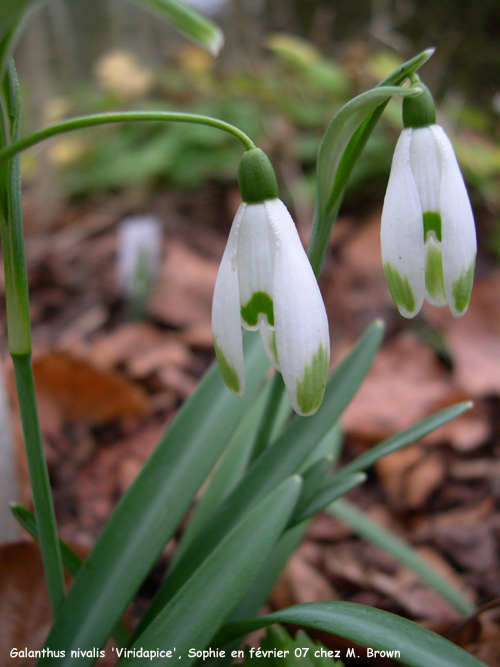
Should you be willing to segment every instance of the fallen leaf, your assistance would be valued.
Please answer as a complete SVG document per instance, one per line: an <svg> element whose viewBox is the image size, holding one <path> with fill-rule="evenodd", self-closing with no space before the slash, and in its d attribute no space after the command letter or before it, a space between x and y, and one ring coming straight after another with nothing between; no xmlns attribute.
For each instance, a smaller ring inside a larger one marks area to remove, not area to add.
<svg viewBox="0 0 500 667"><path fill-rule="evenodd" d="M84 420L95 425L118 419L133 421L150 413L150 406L146 396L142 389L117 373L102 370L90 364L87 360L74 356L67 352L55 350L50 350L34 358L33 365L36 386L39 393L45 393L60 406L66 419L75 421Z"/></svg>

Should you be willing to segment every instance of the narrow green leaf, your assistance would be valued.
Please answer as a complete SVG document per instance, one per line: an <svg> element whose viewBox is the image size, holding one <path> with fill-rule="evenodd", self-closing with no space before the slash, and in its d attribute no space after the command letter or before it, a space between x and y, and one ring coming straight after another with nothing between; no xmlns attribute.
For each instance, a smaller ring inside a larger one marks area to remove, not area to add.
<svg viewBox="0 0 500 667"><path fill-rule="evenodd" d="M407 543L396 535L371 519L368 515L357 508L347 500L338 500L329 507L327 511L334 516L348 524L358 534L390 554L398 561L414 571L421 579L438 592L459 611L463 614L469 615L475 612L475 605L451 581L438 572Z"/></svg>
<svg viewBox="0 0 500 667"><path fill-rule="evenodd" d="M334 476L330 477L317 491L308 504L300 507L294 512L290 522L289 527L308 519L334 501L347 493L366 480L366 475L363 473L356 473L340 477Z"/></svg>
<svg viewBox="0 0 500 667"><path fill-rule="evenodd" d="M299 470L311 452L337 420L354 395L369 369L383 337L383 324L378 320L367 330L347 357L341 362L332 375L327 385L323 402L316 414L310 417L296 417L277 440L268 447L254 463L242 481L223 503L203 530L193 542L177 565L170 573L141 622L138 632L154 617L224 536L255 504L286 478Z"/></svg>
<svg viewBox="0 0 500 667"><path fill-rule="evenodd" d="M192 514L187 527L177 547L171 564L173 568L196 536L211 517L216 509L241 480L248 466L252 453L254 440L259 424L259 418L268 397L269 382L267 387L261 392L252 406L247 411L215 470L205 491Z"/></svg>
<svg viewBox="0 0 500 667"><path fill-rule="evenodd" d="M315 496L325 481L332 469L333 459L331 455L327 455L312 464L301 474L303 481L303 485L300 497L294 510L292 519L296 516L300 516L304 509L308 507ZM298 521L293 522L298 524Z"/></svg>
<svg viewBox="0 0 500 667"><path fill-rule="evenodd" d="M39 538L35 515L30 511L24 507L16 503L11 503L10 508L15 517L23 528L32 536L35 541L39 542ZM63 541L59 540L63 565L66 570L75 578L82 564L82 559Z"/></svg>
<svg viewBox="0 0 500 667"><path fill-rule="evenodd" d="M314 224L308 249L308 253L314 272L318 275L322 264L333 224L339 208L344 188L354 165L379 119L390 97L394 96L403 96L415 94L416 90L398 88L410 74L415 71L431 57L434 49L429 49L403 64L373 89L358 96L349 102L335 115L326 131L320 146L317 167L317 203Z"/></svg>
<svg viewBox="0 0 500 667"><path fill-rule="evenodd" d="M43 4L47 0L2 0L0 3L0 79L2 79L8 66L8 64L26 21L32 11Z"/></svg>
<svg viewBox="0 0 500 667"><path fill-rule="evenodd" d="M58 667L72 666L71 651L79 648L83 651L102 646L133 596L179 523L201 484L214 465L233 433L269 366L258 337L246 338L245 353L248 364L246 392L244 398L236 398L226 388L215 363L196 390L180 410L157 447L115 510L102 532L93 550L82 567L57 617L46 644L53 650L65 651L66 657L58 660ZM85 657L80 660L79 667L93 664L93 658ZM40 665L50 665L50 658L41 658Z"/></svg>
<svg viewBox="0 0 500 667"><path fill-rule="evenodd" d="M388 612L356 603L327 601L297 605L259 618L250 619L226 625L214 640L213 645L222 645L256 630L277 623L293 623L332 633L379 651L400 651L399 661L411 667L487 667L484 663L441 636L413 622ZM370 657L368 653L361 657Z"/></svg>
<svg viewBox="0 0 500 667"><path fill-rule="evenodd" d="M16 503L11 503L10 508L15 517L23 528L32 536L35 541L39 542L39 538L35 515L31 511ZM83 563L82 558L67 544L63 541L59 540L63 566L71 576L76 577ZM113 637L119 646L126 646L129 640L129 636L126 627L120 619L113 631Z"/></svg>
<svg viewBox="0 0 500 667"><path fill-rule="evenodd" d="M176 648L176 664L180 667L191 665L197 660L196 656L189 656L189 648L202 651L244 594L268 556L287 522L300 492L301 480L297 475L286 480L263 500L239 523L232 530L194 573L138 639L131 649L155 649L166 650ZM148 665L159 667L168 663L168 658L135 657L132 653L119 662L120 667L142 667Z"/></svg>
<svg viewBox="0 0 500 667"><path fill-rule="evenodd" d="M137 4L152 10L162 18L174 26L187 37L210 52L214 57L218 54L224 43L224 37L221 29L208 19L200 14L192 8L187 6L179 0L134 0Z"/></svg>
<svg viewBox="0 0 500 667"><path fill-rule="evenodd" d="M473 404L469 401L465 401L449 407L430 416L420 421L408 428L387 439L368 450L346 465L336 474L340 476L346 474L365 470L383 457L408 445L420 439L470 409Z"/></svg>

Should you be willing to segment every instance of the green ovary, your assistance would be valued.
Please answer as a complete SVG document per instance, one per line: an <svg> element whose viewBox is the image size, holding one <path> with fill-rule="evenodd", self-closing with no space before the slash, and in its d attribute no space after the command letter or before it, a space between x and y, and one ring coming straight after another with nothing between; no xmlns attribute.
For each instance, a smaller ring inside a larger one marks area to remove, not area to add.
<svg viewBox="0 0 500 667"><path fill-rule="evenodd" d="M391 264L388 263L384 265L384 270L389 288L394 301L400 310L402 309L410 313L414 311L415 307L415 299L408 278L402 276Z"/></svg>
<svg viewBox="0 0 500 667"><path fill-rule="evenodd" d="M466 310L469 302L473 283L475 261L474 259L469 268L461 273L460 277L453 283L453 288L452 288L455 305L456 310L461 314Z"/></svg>
<svg viewBox="0 0 500 667"><path fill-rule="evenodd" d="M441 248L434 243L430 243L427 248L425 272L425 282L427 293L433 300L446 302L446 296L443 277L442 256Z"/></svg>
<svg viewBox="0 0 500 667"><path fill-rule="evenodd" d="M297 381L297 403L302 413L307 414L315 412L321 404L323 397L328 375L329 359L328 352L320 342L319 348L312 358L311 364L305 367L303 379Z"/></svg>
<svg viewBox="0 0 500 667"><path fill-rule="evenodd" d="M260 314L265 315L270 326L274 326L274 314L273 301L267 293L260 291L254 292L251 298L245 306L241 306L241 315L243 320L250 326L257 326Z"/></svg>
<svg viewBox="0 0 500 667"><path fill-rule="evenodd" d="M214 346L221 374L225 382L229 389L236 393L240 393L240 382L238 374L236 370L232 364L230 364L214 339Z"/></svg>

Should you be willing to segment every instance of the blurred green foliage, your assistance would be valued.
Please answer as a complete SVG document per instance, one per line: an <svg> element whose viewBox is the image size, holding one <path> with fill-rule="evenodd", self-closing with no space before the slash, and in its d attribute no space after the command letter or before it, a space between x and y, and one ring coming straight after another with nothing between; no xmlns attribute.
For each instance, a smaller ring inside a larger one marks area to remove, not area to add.
<svg viewBox="0 0 500 667"><path fill-rule="evenodd" d="M316 155L321 138L334 113L352 96L373 86L400 62L393 51L381 50L357 59L354 67L347 57L342 64L323 58L313 46L304 40L280 33L267 38L268 56L250 71L218 72L211 57L190 45L179 51L175 66L154 70L143 68L130 54L112 55L107 63L96 66L96 79L60 106L65 116L120 109L179 110L210 115L237 125L269 154L286 189L298 188L313 201ZM75 195L128 188L174 187L188 189L207 181L234 182L243 148L232 137L206 126L159 123L108 126L89 130L84 134L63 136L54 140L48 152L59 174L64 195ZM500 150L490 116L450 96L439 110L438 119L450 136L474 200L500 216ZM382 201L391 164L393 149L402 126L400 102L391 101L354 170L347 188L345 202L348 207L366 199ZM28 159L25 163L27 175L33 166Z"/></svg>

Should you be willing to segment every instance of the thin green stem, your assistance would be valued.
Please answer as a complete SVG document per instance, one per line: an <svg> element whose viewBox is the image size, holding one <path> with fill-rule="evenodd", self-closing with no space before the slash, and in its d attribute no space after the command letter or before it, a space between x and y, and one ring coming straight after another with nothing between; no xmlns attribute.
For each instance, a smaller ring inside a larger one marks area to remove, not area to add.
<svg viewBox="0 0 500 667"><path fill-rule="evenodd" d="M283 393L284 389L284 384L282 376L280 372L276 371L271 381L271 385L267 402L262 413L258 430L255 439L252 456L252 461L258 458L261 453L267 446L269 442L269 438L274 421L276 417Z"/></svg>
<svg viewBox="0 0 500 667"><path fill-rule="evenodd" d="M228 132L240 140L248 151L256 146L245 133L238 128L221 120L201 115L176 112L116 112L90 115L67 120L44 128L12 143L7 147L0 151L0 162L16 154L25 150L46 139L56 135L88 127L105 124L121 122L155 121L170 122L181 122L206 125Z"/></svg>
<svg viewBox="0 0 500 667"><path fill-rule="evenodd" d="M54 509L52 499L49 476L45 457L36 401L33 371L31 361L31 354L12 354L14 369L27 456L30 479L42 553L52 613L55 615L65 596L65 592L61 557Z"/></svg>

